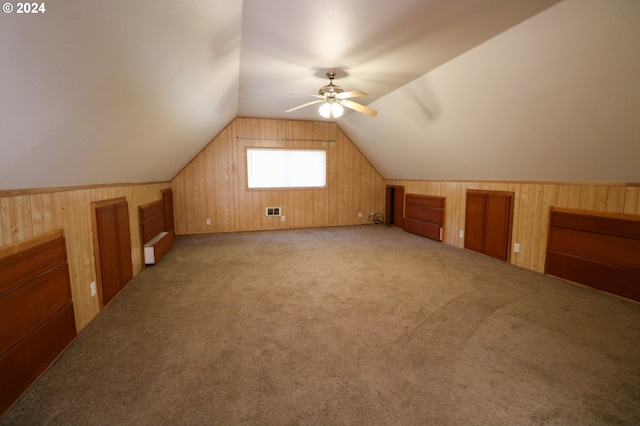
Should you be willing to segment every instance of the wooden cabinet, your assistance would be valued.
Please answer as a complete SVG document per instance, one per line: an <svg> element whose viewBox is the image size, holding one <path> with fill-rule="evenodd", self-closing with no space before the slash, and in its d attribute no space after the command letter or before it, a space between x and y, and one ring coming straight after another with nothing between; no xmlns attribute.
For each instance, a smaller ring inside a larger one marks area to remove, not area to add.
<svg viewBox="0 0 640 426"><path fill-rule="evenodd" d="M61 231L56 231L13 246L0 248L0 418L76 337L76 330L65 241Z"/></svg>
<svg viewBox="0 0 640 426"><path fill-rule="evenodd" d="M164 218L164 230L168 232L169 231L174 231L174 223L173 200L173 193L171 188L169 188L161 191L162 197L163 208Z"/></svg>
<svg viewBox="0 0 640 426"><path fill-rule="evenodd" d="M466 200L465 227L465 248L482 253L503 260L508 261L512 222L513 202L513 192L468 190Z"/></svg>
<svg viewBox="0 0 640 426"><path fill-rule="evenodd" d="M174 239L173 214L173 198L172 189L162 190L162 199L148 203L138 207L141 241L144 245L144 250L143 254L146 265L156 264L170 250L173 245Z"/></svg>
<svg viewBox="0 0 640 426"><path fill-rule="evenodd" d="M409 232L429 238L438 241L442 241L443 230L445 215L445 206L446 200L444 197L416 194L406 194L406 199L404 223L404 229Z"/></svg>
<svg viewBox="0 0 640 426"><path fill-rule="evenodd" d="M121 198L94 203L94 248L96 252L96 261L97 277L100 284L100 293L102 305L106 306L133 278L133 273L131 255L131 247L128 206L126 199Z"/></svg>
<svg viewBox="0 0 640 426"><path fill-rule="evenodd" d="M552 208L550 215L548 244L545 267L545 273L553 275L603 290L618 295L640 301L640 216L589 211L560 209Z"/></svg>

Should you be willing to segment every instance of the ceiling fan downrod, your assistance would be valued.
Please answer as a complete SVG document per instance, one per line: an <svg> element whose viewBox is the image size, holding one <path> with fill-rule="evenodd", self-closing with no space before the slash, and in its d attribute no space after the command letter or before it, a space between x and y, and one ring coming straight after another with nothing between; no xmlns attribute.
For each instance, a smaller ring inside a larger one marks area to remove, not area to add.
<svg viewBox="0 0 640 426"><path fill-rule="evenodd" d="M330 81L328 85L321 87L319 91L319 95L324 96L328 99L333 98L338 94L343 92L342 88L333 84L333 79L335 78L335 74L332 70L326 73L326 74Z"/></svg>

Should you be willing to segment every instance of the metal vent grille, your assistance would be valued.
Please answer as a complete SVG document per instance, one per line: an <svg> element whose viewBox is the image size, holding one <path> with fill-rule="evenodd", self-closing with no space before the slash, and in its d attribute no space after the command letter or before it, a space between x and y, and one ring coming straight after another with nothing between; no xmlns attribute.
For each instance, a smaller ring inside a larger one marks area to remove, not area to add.
<svg viewBox="0 0 640 426"><path fill-rule="evenodd" d="M267 207L265 210L265 215L268 216L280 216L281 214L281 207Z"/></svg>

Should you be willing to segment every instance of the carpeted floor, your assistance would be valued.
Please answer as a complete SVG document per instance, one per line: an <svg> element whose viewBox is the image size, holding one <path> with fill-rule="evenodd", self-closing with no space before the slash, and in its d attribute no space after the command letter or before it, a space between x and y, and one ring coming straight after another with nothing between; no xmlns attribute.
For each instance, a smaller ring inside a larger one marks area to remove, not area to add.
<svg viewBox="0 0 640 426"><path fill-rule="evenodd" d="M569 425L640 424L640 304L523 269L476 253L455 248L381 225L362 226L180 237L171 252L158 265L146 268L115 300L84 329L74 343L1 421L2 425L56 424L65 425L292 424Z"/></svg>

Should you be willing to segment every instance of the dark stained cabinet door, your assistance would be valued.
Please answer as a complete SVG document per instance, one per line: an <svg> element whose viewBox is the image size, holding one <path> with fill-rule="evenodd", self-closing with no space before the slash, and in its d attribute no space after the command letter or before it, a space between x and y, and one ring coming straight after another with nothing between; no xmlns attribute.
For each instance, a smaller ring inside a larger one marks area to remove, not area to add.
<svg viewBox="0 0 640 426"><path fill-rule="evenodd" d="M99 206L95 210L97 240L99 248L99 256L96 260L99 264L99 269L102 294L102 302L105 307L126 285L133 277L129 223L128 204L125 200L116 203Z"/></svg>
<svg viewBox="0 0 640 426"><path fill-rule="evenodd" d="M133 277L133 272L131 254L131 241L130 236L128 204L127 202L122 202L115 206L116 211L117 223L116 231L118 239L119 265L121 286L120 290L130 282Z"/></svg>
<svg viewBox="0 0 640 426"><path fill-rule="evenodd" d="M467 190L465 221L465 248L472 250L503 260L508 261L512 216L512 206L513 194L508 192L492 191L481 191Z"/></svg>
<svg viewBox="0 0 640 426"><path fill-rule="evenodd" d="M100 258L95 260L100 263L100 273L103 303L105 306L115 296L121 287L119 265L120 261L120 257L118 253L118 239L113 231L117 226L117 218L115 209L110 206L105 206L96 209L97 234L99 247Z"/></svg>
<svg viewBox="0 0 640 426"><path fill-rule="evenodd" d="M165 223L164 227L164 231L174 231L174 224L173 201L173 196L172 189L166 189L161 191L163 204L164 218Z"/></svg>
<svg viewBox="0 0 640 426"><path fill-rule="evenodd" d="M504 194L492 194L487 196L485 227L485 234L484 253L489 256L504 260L508 260L510 230L511 226L511 206L512 196Z"/></svg>
<svg viewBox="0 0 640 426"><path fill-rule="evenodd" d="M482 253L484 253L485 227L486 194L470 192L467 192L466 204L465 227L465 239L464 237L465 248Z"/></svg>

